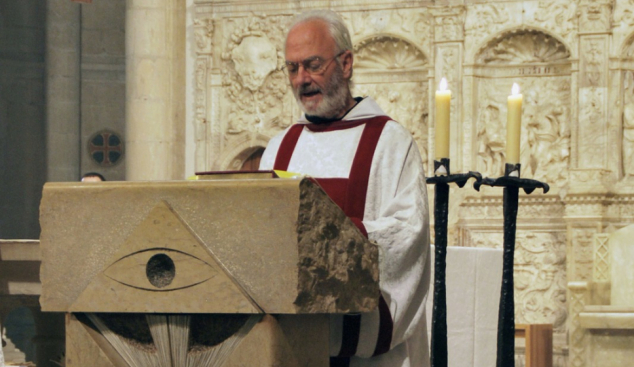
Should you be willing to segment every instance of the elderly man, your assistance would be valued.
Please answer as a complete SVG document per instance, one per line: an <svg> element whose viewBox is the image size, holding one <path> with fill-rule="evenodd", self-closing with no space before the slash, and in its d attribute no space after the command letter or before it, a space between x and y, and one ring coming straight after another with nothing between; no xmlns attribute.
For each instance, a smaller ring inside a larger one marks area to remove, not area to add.
<svg viewBox="0 0 634 367"><path fill-rule="evenodd" d="M350 89L353 66L352 46L348 30L340 17L335 12L320 10L299 14L292 23L286 41L286 68L295 97L304 113L299 122L271 140L262 158L260 168L286 170L313 176L367 237L379 246L381 296L378 309L368 314L343 315L331 318L331 367L344 366L418 367L429 365L427 337L425 326L424 305L429 285L429 224L426 189L422 164L418 149L409 132L387 116L371 98L353 98Z"/></svg>

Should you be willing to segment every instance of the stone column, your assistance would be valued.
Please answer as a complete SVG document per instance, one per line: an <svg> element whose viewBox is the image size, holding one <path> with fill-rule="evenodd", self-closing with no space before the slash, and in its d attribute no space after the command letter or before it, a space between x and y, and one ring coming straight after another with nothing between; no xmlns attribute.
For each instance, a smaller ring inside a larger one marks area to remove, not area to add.
<svg viewBox="0 0 634 367"><path fill-rule="evenodd" d="M448 87L452 92L450 127L450 149L451 167L453 172L462 172L462 159L464 155L462 151L463 141L462 136L459 132L465 133L464 129L459 129L459 124L462 124L462 76L465 6L446 7L431 8L430 12L434 18L434 72L435 78L430 89L430 116L435 116L434 100L434 93L438 88L440 81L444 77L448 80ZM429 149L429 154L433 157L435 149ZM430 126L430 131L435 131L435 121L434 126ZM430 142L435 142L434 137L430 137Z"/></svg>
<svg viewBox="0 0 634 367"><path fill-rule="evenodd" d="M47 0L46 37L46 80L47 152L47 181L75 181L79 179L80 171L80 54L80 23L81 9L79 4L64 0Z"/></svg>
<svg viewBox="0 0 634 367"><path fill-rule="evenodd" d="M127 0L126 25L126 180L164 180L183 179L185 175L185 41L186 23L185 18L186 0Z"/></svg>

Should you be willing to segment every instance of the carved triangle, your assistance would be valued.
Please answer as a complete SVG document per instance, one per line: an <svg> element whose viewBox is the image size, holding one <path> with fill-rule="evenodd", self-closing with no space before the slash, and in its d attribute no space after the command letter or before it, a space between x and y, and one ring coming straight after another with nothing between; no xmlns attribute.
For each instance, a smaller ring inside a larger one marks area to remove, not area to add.
<svg viewBox="0 0 634 367"><path fill-rule="evenodd" d="M71 312L152 312L203 313L262 313L261 309L239 282L204 245L190 228L165 201L160 201L149 213L120 247L104 269L84 290L71 307Z"/></svg>

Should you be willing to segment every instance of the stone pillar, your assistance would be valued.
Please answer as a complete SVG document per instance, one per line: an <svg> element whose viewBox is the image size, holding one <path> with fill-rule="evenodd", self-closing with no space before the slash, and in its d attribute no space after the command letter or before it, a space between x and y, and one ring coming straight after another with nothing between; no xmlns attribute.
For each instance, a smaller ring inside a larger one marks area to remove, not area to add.
<svg viewBox="0 0 634 367"><path fill-rule="evenodd" d="M75 181L79 179L80 171L80 72L80 23L81 9L79 4L65 0L47 0L46 36L46 80L47 152L47 181Z"/></svg>
<svg viewBox="0 0 634 367"><path fill-rule="evenodd" d="M434 19L434 69L435 78L430 89L430 116L435 116L435 107L432 111L431 106L435 106L434 99L434 93L438 88L440 81L444 77L448 80L448 88L452 91L450 126L450 153L452 172L462 172L463 162L462 142L470 140L464 140L461 133L466 132L458 126L462 124L462 76L465 6L455 6L453 7L441 7L429 9ZM429 149L429 155L434 156L435 146L434 149ZM434 142L435 138L431 136L429 142ZM434 125L429 131L435 131L435 120ZM466 145L470 150L470 144Z"/></svg>
<svg viewBox="0 0 634 367"><path fill-rule="evenodd" d="M615 178L617 162L609 162L609 152L615 148L609 145L608 102L608 76L612 7L613 2L609 0L582 0L579 4L579 70L577 74L578 96L577 111L578 123L574 124L572 133L573 143L573 154L571 158L571 185L573 194L578 189L584 192L591 191L604 191Z"/></svg>
<svg viewBox="0 0 634 367"><path fill-rule="evenodd" d="M164 180L183 179L185 175L185 41L186 23L185 18L186 0L127 0L126 25L126 180Z"/></svg>

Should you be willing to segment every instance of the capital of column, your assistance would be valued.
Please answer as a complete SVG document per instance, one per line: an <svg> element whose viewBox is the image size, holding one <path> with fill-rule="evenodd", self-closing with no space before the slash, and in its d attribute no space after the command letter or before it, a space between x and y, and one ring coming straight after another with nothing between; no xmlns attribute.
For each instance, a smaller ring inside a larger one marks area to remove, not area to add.
<svg viewBox="0 0 634 367"><path fill-rule="evenodd" d="M614 0L581 0L579 4L579 34L589 33L591 34L602 33L609 33L611 30L612 18L612 14L614 7Z"/></svg>
<svg viewBox="0 0 634 367"><path fill-rule="evenodd" d="M462 5L458 6L446 6L432 7L429 10L434 20L434 42L449 42L453 41L458 42L464 40L464 21L466 13L466 7Z"/></svg>

